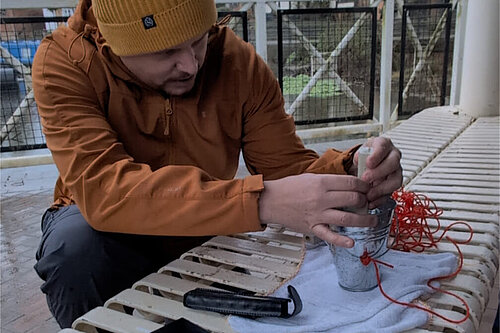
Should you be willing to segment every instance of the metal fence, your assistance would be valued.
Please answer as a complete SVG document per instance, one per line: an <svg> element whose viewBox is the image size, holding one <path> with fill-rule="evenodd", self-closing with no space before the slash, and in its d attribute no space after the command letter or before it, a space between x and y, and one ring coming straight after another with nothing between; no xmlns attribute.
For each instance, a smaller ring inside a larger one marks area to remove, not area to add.
<svg viewBox="0 0 500 333"><path fill-rule="evenodd" d="M1 17L0 48L1 52L0 65L1 95L1 115L0 119L1 135L1 151L25 150L45 147L45 140L42 132L39 118L33 96L31 80L31 66L35 52L42 38L50 31L66 21L68 17Z"/></svg>
<svg viewBox="0 0 500 333"><path fill-rule="evenodd" d="M446 104L446 99L449 95L448 76L451 69L450 41L452 17L452 4L431 4L425 5L414 4L403 6L401 33L401 43L398 106L398 117L406 118L426 108Z"/></svg>
<svg viewBox="0 0 500 333"><path fill-rule="evenodd" d="M0 23L0 48L1 52L0 65L1 99L0 121L1 135L1 152L46 148L45 138L42 132L40 121L33 95L31 80L31 68L34 55L43 37L62 24L66 22L69 17L2 17ZM219 18L232 15L228 24L243 40L248 41L248 21L246 12L228 11L219 11Z"/></svg>
<svg viewBox="0 0 500 333"><path fill-rule="evenodd" d="M220 19L229 13L233 16L228 25L245 40L253 44L280 80L286 102L287 112L295 117L297 124L307 127L315 127L322 123L334 123L341 126L356 123L375 124L379 121L385 125L392 109L392 117L398 114L404 118L426 107L446 103L449 95L450 86L447 74L451 69L451 54L445 58L451 48L446 41L449 36L453 45L453 20L450 29L451 5L414 6L439 0L394 0L395 10L392 39L394 40L392 62L381 62L381 45L382 21L388 16L381 0L352 0L353 8L328 8L333 2L337 5L346 1L330 1L272 2L253 1L238 3L232 1L216 0ZM2 131L1 151L20 150L43 147L45 144L31 90L31 62L34 51L43 36L65 21L65 17L26 17L20 18L2 17L0 26L2 51L1 66L2 96L0 126ZM383 86L387 90L388 82L392 82L391 94L383 94ZM70 12L57 11L58 15L69 16ZM382 102L384 98L384 110L378 110ZM390 103L386 103L386 95L390 95ZM71 0L61 1L70 5ZM403 17L406 22L402 30Z"/></svg>
<svg viewBox="0 0 500 333"><path fill-rule="evenodd" d="M231 18L228 24L233 31L238 35L245 41L247 42L249 41L248 26L248 21L247 12L243 11L218 11L218 18L221 19L229 15Z"/></svg>
<svg viewBox="0 0 500 333"><path fill-rule="evenodd" d="M293 115L297 125L369 119L373 118L377 23L376 17L377 9L372 7L335 9L328 8L288 10L278 10L278 76L285 100L287 112Z"/></svg>

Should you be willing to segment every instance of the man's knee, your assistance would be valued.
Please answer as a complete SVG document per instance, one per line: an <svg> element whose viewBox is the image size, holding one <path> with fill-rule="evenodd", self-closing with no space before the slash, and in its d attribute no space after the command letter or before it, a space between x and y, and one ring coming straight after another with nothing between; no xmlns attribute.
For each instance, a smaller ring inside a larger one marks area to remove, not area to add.
<svg viewBox="0 0 500 333"><path fill-rule="evenodd" d="M90 257L93 257L92 252L95 248L93 243L96 239L95 232L87 223L76 206L61 207L60 211L50 212L44 217L43 226L43 233L41 243L37 255L37 262L35 268L41 278L47 282L54 275L70 278L75 274L77 278L82 272L88 271L87 264L96 264L96 262L90 262Z"/></svg>
<svg viewBox="0 0 500 333"><path fill-rule="evenodd" d="M95 236L96 231L88 225L76 206L68 206L55 211L50 211L45 214L42 224L43 233L40 246L37 252L37 262L34 267L39 276L45 281L40 288L47 296L47 301L49 308L61 327L69 327L74 319L103 302L102 296L94 282L95 271L103 271L95 267L101 265L97 259L96 251L100 248L97 244L99 237Z"/></svg>

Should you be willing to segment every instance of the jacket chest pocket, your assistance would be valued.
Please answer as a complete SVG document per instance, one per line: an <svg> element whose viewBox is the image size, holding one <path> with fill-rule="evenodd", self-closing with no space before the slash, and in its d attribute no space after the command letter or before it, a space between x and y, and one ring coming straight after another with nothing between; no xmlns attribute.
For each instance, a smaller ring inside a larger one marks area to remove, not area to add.
<svg viewBox="0 0 500 333"><path fill-rule="evenodd" d="M198 109L198 121L199 125L207 135L215 137L222 137L228 140L240 143L242 132L242 125L241 108L233 101L225 100L221 100L216 103L210 104L200 105Z"/></svg>

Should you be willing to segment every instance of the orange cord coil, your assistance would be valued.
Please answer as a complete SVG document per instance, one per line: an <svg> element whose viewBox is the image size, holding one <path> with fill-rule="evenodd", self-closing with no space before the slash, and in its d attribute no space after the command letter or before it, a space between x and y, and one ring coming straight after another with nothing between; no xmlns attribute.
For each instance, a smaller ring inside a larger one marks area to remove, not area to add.
<svg viewBox="0 0 500 333"><path fill-rule="evenodd" d="M467 244L472 240L473 234L473 230L471 226L465 222L459 221L450 224L443 230L440 236L436 238L435 236L440 230L440 225L438 217L443 213L442 209L438 208L433 200L422 194L417 194L413 192L402 189L394 192L392 197L397 203L391 229L391 234L395 239L391 249L409 252L423 252L426 248L435 247L445 236L448 241L454 244L457 249L459 256L459 264L457 268L453 273L443 276L436 277L429 280L426 285L433 290L447 294L459 300L465 307L466 312L463 318L459 320L450 319L432 310L414 303L401 302L391 297L383 290L380 279L379 264L392 268L394 266L373 258L366 251L360 258L361 262L366 265L373 263L375 270L379 289L385 298L394 303L413 308L419 309L429 313L451 323L459 324L464 322L470 317L470 310L468 305L463 298L450 292L432 285L433 281L443 280L454 277L461 271L463 264L463 255L458 244ZM470 235L468 239L464 241L457 240L445 235L452 227L459 224L465 225L469 229ZM433 229L427 224L427 219L434 219L438 225Z"/></svg>

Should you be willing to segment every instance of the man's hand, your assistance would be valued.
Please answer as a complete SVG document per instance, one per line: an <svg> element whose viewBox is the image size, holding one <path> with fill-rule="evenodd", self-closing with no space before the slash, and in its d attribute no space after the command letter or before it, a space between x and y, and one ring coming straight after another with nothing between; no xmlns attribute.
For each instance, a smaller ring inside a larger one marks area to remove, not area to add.
<svg viewBox="0 0 500 333"><path fill-rule="evenodd" d="M369 203L369 209L373 209L381 204L396 190L401 187L403 178L402 175L402 168L400 163L401 157L401 153L393 144L389 138L381 137L368 139L364 146L372 147L372 153L366 158L366 170L360 178L372 186L367 193L367 199ZM352 175L357 175L357 170L358 154L356 153L354 157L352 168L348 171Z"/></svg>
<svg viewBox="0 0 500 333"><path fill-rule="evenodd" d="M264 181L264 190L261 194L259 201L259 215L262 223L277 223L299 232L313 234L329 243L339 246L350 247L354 245L353 240L345 236L341 236L330 229L329 225L362 227L375 226L377 221L375 216L363 215L342 211L341 208L348 207L361 207L367 204L366 194L370 189L369 184L353 176L343 175L331 175L303 174L270 181Z"/></svg>

